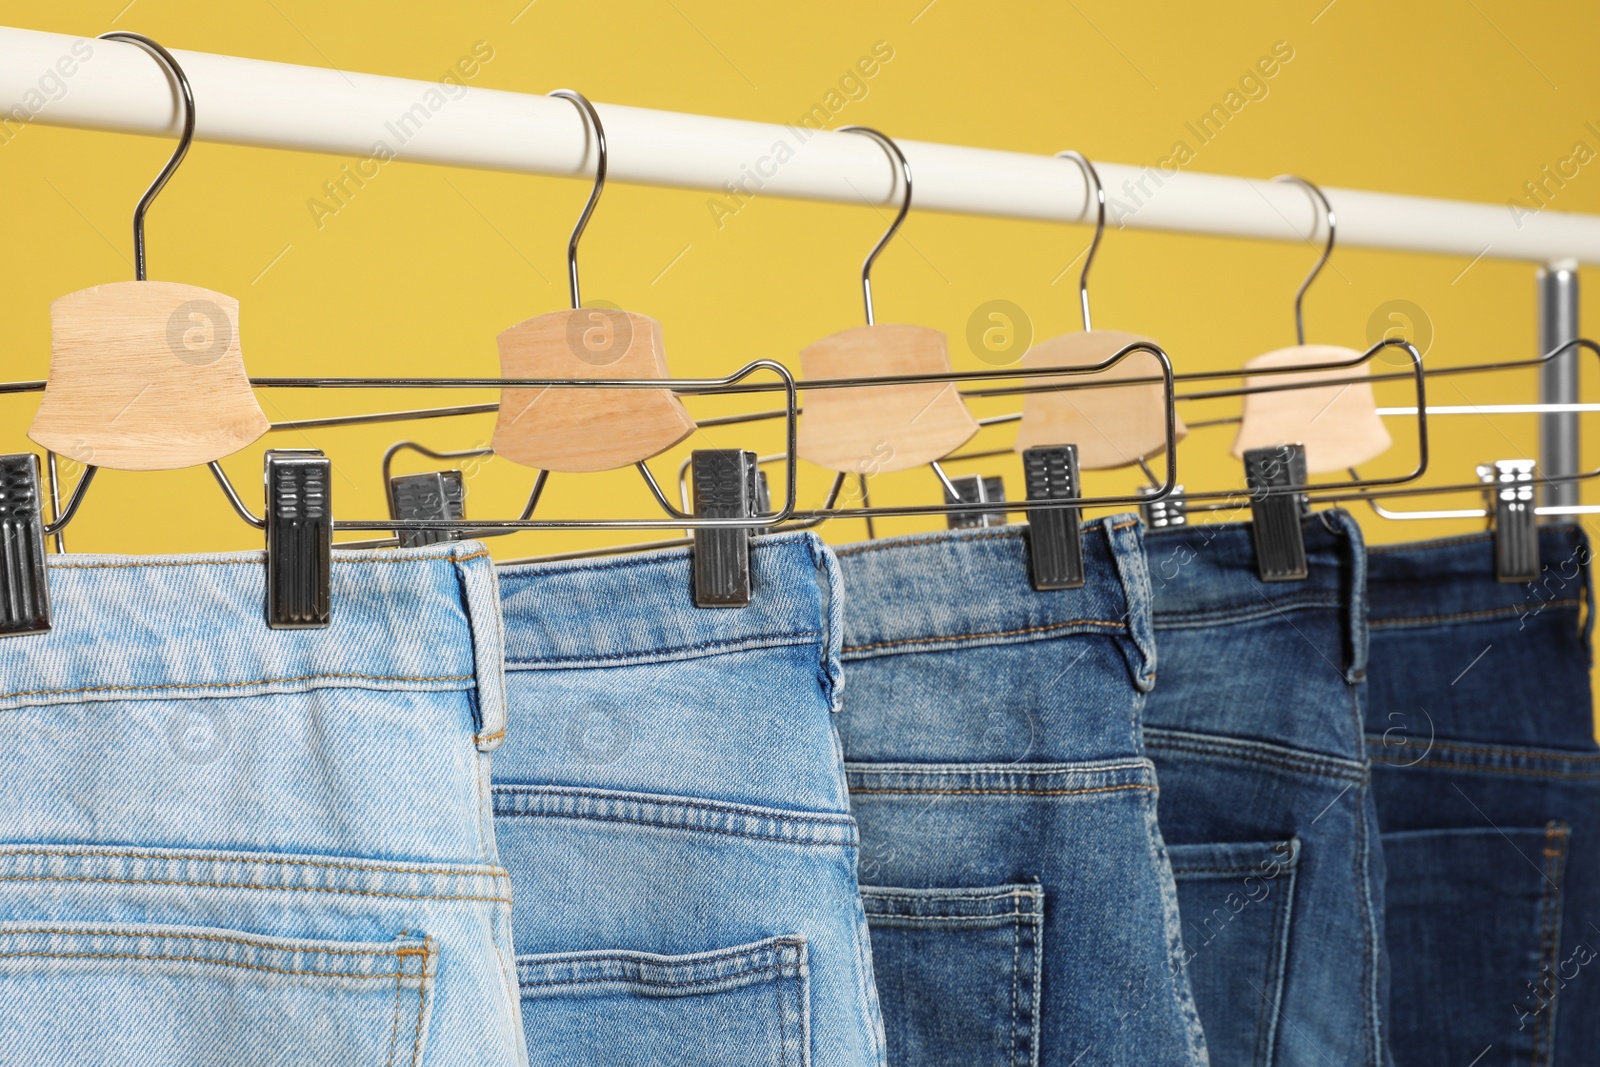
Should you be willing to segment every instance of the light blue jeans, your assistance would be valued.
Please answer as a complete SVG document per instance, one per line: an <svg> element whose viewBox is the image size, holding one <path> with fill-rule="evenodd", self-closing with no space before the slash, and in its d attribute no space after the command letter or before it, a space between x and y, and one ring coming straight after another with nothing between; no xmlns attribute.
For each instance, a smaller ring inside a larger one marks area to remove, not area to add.
<svg viewBox="0 0 1600 1067"><path fill-rule="evenodd" d="M914 1067L1205 1067L1206 1047L1184 969L1174 881L1156 819L1156 775L1142 748L1140 710L1156 676L1149 586L1138 521L1127 516L1086 523L1082 536L1087 581L1081 589L1037 593L1029 584L1024 528L1003 527L878 540L838 549L846 588L846 691L840 725L854 810L863 830L861 872L892 1065Z"/></svg>
<svg viewBox="0 0 1600 1067"><path fill-rule="evenodd" d="M496 832L515 886L514 926L529 1062L544 1067L876 1067L884 1057L865 918L856 880L857 841L832 714L839 686L839 573L832 553L810 533L758 538L752 553L753 595L751 606L736 610L693 607L688 552L679 550L609 559L512 567L502 570L511 732L494 765Z"/></svg>
<svg viewBox="0 0 1600 1067"><path fill-rule="evenodd" d="M332 569L333 623L327 630L269 631L263 619L264 566L262 553L153 558L76 555L51 559L54 631L0 641L0 1009L0 1064L110 1067L514 1065L524 1063L511 943L510 883L496 856L489 802L489 752L504 734L502 639L494 571L481 545L466 543L394 552L338 552Z"/></svg>

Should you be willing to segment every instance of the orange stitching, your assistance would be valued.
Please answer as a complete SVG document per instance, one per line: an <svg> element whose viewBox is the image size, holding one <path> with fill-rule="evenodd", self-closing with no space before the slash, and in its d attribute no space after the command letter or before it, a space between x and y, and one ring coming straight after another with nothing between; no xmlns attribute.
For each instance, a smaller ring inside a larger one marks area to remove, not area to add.
<svg viewBox="0 0 1600 1067"><path fill-rule="evenodd" d="M1500 608L1433 616L1405 616L1390 618L1372 619L1369 624L1373 629L1403 623L1426 622L1442 622L1478 618L1501 617L1511 617L1541 610L1550 607L1575 607L1583 602L1579 599L1563 599L1540 602L1523 606L1508 605Z"/></svg>
<svg viewBox="0 0 1600 1067"><path fill-rule="evenodd" d="M853 788L848 791L853 794L1003 795L1056 796L1073 796L1133 790L1156 791L1156 787L1140 784L1128 784L1115 786L1068 790L975 789L861 788Z"/></svg>
<svg viewBox="0 0 1600 1067"><path fill-rule="evenodd" d="M1372 757L1373 763L1404 769L1415 766L1428 766L1448 768L1472 772L1536 777L1568 781L1592 780L1600 776L1600 772L1588 771L1567 772L1540 770L1529 768L1496 767L1445 760L1437 760L1426 757L1410 762L1392 758Z"/></svg>
<svg viewBox="0 0 1600 1067"><path fill-rule="evenodd" d="M309 858L278 858L267 856L247 858L220 855L216 853L188 851L174 851L164 855L147 852L98 850L90 851L55 849L29 849L0 847L0 859L10 856L20 856L93 858L106 857L151 860L162 864L176 861L193 862L235 863L314 867L353 871L381 871L417 875L509 877L508 871L502 867L486 865L480 869L455 870L449 869L429 869L423 866L368 864L355 862L337 863Z"/></svg>
<svg viewBox="0 0 1600 1067"><path fill-rule="evenodd" d="M239 938L195 933L173 934L103 931L86 928L55 927L19 928L0 928L0 939L13 935L62 935L102 937L142 938L149 937L191 941L208 941L231 944L271 951L300 952L306 949L275 945L270 943ZM380 949L366 949L350 948L311 950L324 954L384 956L394 954L395 949L387 947Z"/></svg>
<svg viewBox="0 0 1600 1067"><path fill-rule="evenodd" d="M1137 519L1133 519L1122 523L1114 524L1109 529L1116 530L1121 530L1139 526L1143 520Z"/></svg>
<svg viewBox="0 0 1600 1067"><path fill-rule="evenodd" d="M0 874L0 882L43 882L183 886L213 889L245 889L252 890L317 892L393 899L484 902L511 904L508 898L475 896L417 895L322 887L282 886L144 879L120 879L105 877L13 877Z"/></svg>
<svg viewBox="0 0 1600 1067"><path fill-rule="evenodd" d="M481 744L485 742L503 738L507 734L507 729L503 727L501 729L491 734L475 734L473 739L476 743Z"/></svg>
<svg viewBox="0 0 1600 1067"><path fill-rule="evenodd" d="M328 972L275 968L203 957L161 956L145 956L129 954L41 953L0 953L0 959L13 958L80 959L115 959L180 962L196 962L261 971L270 973L332 978L383 979L398 977L392 973L371 974Z"/></svg>
<svg viewBox="0 0 1600 1067"><path fill-rule="evenodd" d="M49 565L51 569L71 570L127 569L243 565L265 567L265 559L230 559L226 560L154 560L120 563L65 563L52 561ZM426 564L436 560L461 563L490 556L490 551L486 548L464 556L454 556L450 555L407 559L375 557L360 559L335 559L335 563L360 564L370 563L381 564Z"/></svg>
<svg viewBox="0 0 1600 1067"><path fill-rule="evenodd" d="M64 695L93 692L143 692L148 691L240 688L261 685L287 684L328 679L352 679L399 682L443 682L472 680L476 675L434 676L387 676L356 673L328 673L271 679L260 679L236 682L192 683L173 683L143 686L98 685L66 689L46 689L0 693L0 699L31 696Z"/></svg>
<svg viewBox="0 0 1600 1067"><path fill-rule="evenodd" d="M1564 752L1553 750L1508 748L1482 744L1454 742L1440 742L1435 741L1431 748L1469 753L1481 753L1557 761L1575 761L1579 762L1600 761L1600 753Z"/></svg>
<svg viewBox="0 0 1600 1067"><path fill-rule="evenodd" d="M398 1041L398 1029L400 1013L400 1007L403 985L398 973L396 978L395 1002L391 1030L391 1044L390 1051L385 1067L393 1067L394 1059ZM397 962L397 971L403 969Z"/></svg>
<svg viewBox="0 0 1600 1067"><path fill-rule="evenodd" d="M422 967L423 973L419 982L418 997L419 1005L414 1036L414 1049L412 1063L412 1067L416 1067L420 1060L422 1049L422 1028L428 992L427 975L428 956L425 951ZM431 938L428 938L426 944L431 946Z"/></svg>
<svg viewBox="0 0 1600 1067"><path fill-rule="evenodd" d="M1032 633L1046 632L1078 626L1095 626L1115 630L1124 630L1124 623L1089 619L1077 619L1058 623L1005 631L931 636L891 640L862 645L843 646L841 652L853 652L900 645L956 641L982 638L1014 636Z"/></svg>

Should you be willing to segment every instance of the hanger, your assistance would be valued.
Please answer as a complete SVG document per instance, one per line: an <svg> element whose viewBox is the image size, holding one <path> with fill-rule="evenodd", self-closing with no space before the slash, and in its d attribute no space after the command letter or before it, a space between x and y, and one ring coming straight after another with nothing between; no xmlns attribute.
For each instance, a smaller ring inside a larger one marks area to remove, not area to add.
<svg viewBox="0 0 1600 1067"><path fill-rule="evenodd" d="M812 391L806 401L798 442L800 457L832 471L864 477L930 464L949 490L949 481L935 463L971 438L979 428L951 381L922 384L890 384L867 388L843 388ZM944 333L924 326L875 323L870 273L878 256L905 219L912 202L912 171L904 155L894 140L869 127L849 126L839 130L873 138L889 157L903 192L898 214L862 262L861 277L866 324L836 333L806 346L799 356L805 378L843 378L857 376L865 366L878 376L941 374L952 370Z"/></svg>
<svg viewBox="0 0 1600 1067"><path fill-rule="evenodd" d="M679 399L668 390L570 390L554 393L544 390L505 389L491 443L496 454L543 472L594 472L636 465L685 440L697 427ZM594 106L579 92L561 88L549 94L574 103L593 137L597 155L595 184L569 239L567 256L571 309L543 314L506 329L497 338L504 378L668 378L661 322L636 312L581 306L577 253L580 240L604 188L609 155L603 126Z"/></svg>
<svg viewBox="0 0 1600 1067"><path fill-rule="evenodd" d="M1294 441L1302 447L1307 474L1346 470L1385 452L1393 442L1378 413L1371 383L1345 381L1341 384L1245 394L1242 417L1232 449L1233 457L1243 459L1250 450L1279 447ZM1319 258L1296 292L1294 304L1296 344L1254 358L1245 365L1247 369L1297 367L1350 361L1361 353L1343 346L1306 344L1303 311L1304 295L1330 258L1335 244L1337 220L1332 206L1317 186L1299 177L1284 174L1273 181L1294 183L1306 191L1327 227L1327 238ZM1276 384L1286 385L1365 377L1370 373L1368 362L1358 362L1347 370L1314 370L1278 378ZM1253 377L1246 379L1246 387L1263 382Z"/></svg>
<svg viewBox="0 0 1600 1067"><path fill-rule="evenodd" d="M1456 519L1487 519L1495 541L1496 578L1504 582L1536 581L1541 571L1540 549L1536 523L1538 517L1600 513L1600 505L1534 505L1534 492L1536 485L1586 481L1600 476L1600 468L1569 476L1539 477L1535 460L1521 458L1495 460L1475 466L1479 483L1355 494L1345 499L1364 499L1379 518L1392 521ZM1378 501L1390 497L1470 491L1476 488L1484 492L1486 508L1401 510L1389 509ZM1545 364L1570 349L1584 349L1600 358L1600 344L1583 337L1565 343L1534 359L1482 368L1490 370ZM1466 405L1430 412L1433 416L1484 414L1482 407ZM1519 413L1538 413L1561 405L1532 404L1515 406ZM1464 368L1449 368L1458 373Z"/></svg>
<svg viewBox="0 0 1600 1067"><path fill-rule="evenodd" d="M1165 399L1159 379L1149 384L1066 392L1030 392L1025 395L1014 448L1018 453L1035 446L1074 442L1078 450L1078 464L1084 469L1106 469L1142 464L1165 448ZM1105 195L1097 171L1086 157L1076 151L1063 151L1057 157L1071 160L1081 169L1097 204L1095 230L1078 282L1083 330L1054 337L1033 346L1022 358L1023 367L1080 367L1101 363L1134 343L1155 344L1149 338L1121 331L1096 330L1092 327L1087 279L1105 230ZM1113 381L1153 375L1158 369L1154 355L1142 351L1093 376L1089 380ZM1175 423L1177 441L1187 435L1187 428L1179 417ZM1046 384L1066 379L1044 379Z"/></svg>
<svg viewBox="0 0 1600 1067"><path fill-rule="evenodd" d="M87 466L136 471L165 470L212 462L246 447L265 434L269 424L249 386L239 344L239 301L225 294L191 285L146 280L145 214L185 157L195 134L195 105L189 79L171 54L158 43L137 33L118 31L101 35L101 39L133 43L156 59L177 88L183 124L178 147L134 208L133 227L136 281L102 284L60 297L51 304L51 358L47 386L27 436L43 447Z"/></svg>

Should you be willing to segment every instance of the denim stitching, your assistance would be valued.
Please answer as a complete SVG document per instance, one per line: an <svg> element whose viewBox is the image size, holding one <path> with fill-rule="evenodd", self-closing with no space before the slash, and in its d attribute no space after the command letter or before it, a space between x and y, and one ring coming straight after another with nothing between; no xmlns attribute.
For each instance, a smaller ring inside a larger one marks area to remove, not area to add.
<svg viewBox="0 0 1600 1067"><path fill-rule="evenodd" d="M400 1010L403 991L403 985L399 972L395 976L395 992L394 1009L391 1028L391 1042L386 1067L393 1067L394 1059L398 1045ZM397 963L397 972L401 970Z"/></svg>
<svg viewBox="0 0 1600 1067"><path fill-rule="evenodd" d="M1249 620L1262 617L1275 617L1284 610L1297 610L1305 608L1343 608L1343 600L1336 592L1296 594L1269 600L1265 606L1253 602L1241 605L1183 611L1157 610L1153 616L1155 629L1179 628L1172 623L1223 623Z"/></svg>
<svg viewBox="0 0 1600 1067"><path fill-rule="evenodd" d="M1600 762L1600 753L1568 752L1557 750L1498 746L1468 742L1443 742L1435 741L1431 747L1436 750L1449 750L1472 754L1482 753L1528 759L1546 760L1554 762ZM1368 735L1369 744L1375 740L1381 740L1381 735Z"/></svg>
<svg viewBox="0 0 1600 1067"><path fill-rule="evenodd" d="M1540 770L1532 768L1502 767L1462 761L1425 757L1415 760L1401 760L1378 756L1372 758L1372 763L1404 769L1417 766L1438 767L1466 773L1505 774L1568 781L1589 781L1600 779L1600 771L1584 772L1575 771L1571 772Z"/></svg>
<svg viewBox="0 0 1600 1067"><path fill-rule="evenodd" d="M1553 979L1559 960L1559 939L1560 909L1568 828L1553 820L1546 825L1544 852L1546 874L1543 879L1545 885L1541 903L1541 940L1542 974ZM1557 988L1551 988L1545 1003L1546 1009L1537 1016L1533 1045L1533 1067L1551 1067L1554 1050L1553 1018Z"/></svg>
<svg viewBox="0 0 1600 1067"><path fill-rule="evenodd" d="M343 948L335 950L298 948L276 945L266 941L237 937L197 933L161 934L98 930L88 927L53 926L49 927L0 927L0 940L13 935L60 935L80 937L104 937L169 939L187 941L206 941L237 945L248 948L288 952L310 952L316 955L350 955L383 956L394 955L398 950L394 947L375 949Z"/></svg>
<svg viewBox="0 0 1600 1067"><path fill-rule="evenodd" d="M361 979L384 980L403 975L390 973L370 974L319 971L268 967L260 965L202 957L157 955L43 952L0 952L0 959L110 959L144 961L191 962L231 967L277 974L344 979Z"/></svg>
<svg viewBox="0 0 1600 1067"><path fill-rule="evenodd" d="M898 788L870 788L856 787L851 790L852 794L952 795L1017 795L1040 796L1071 796L1135 790L1157 793L1157 787L1143 784L1124 784L1120 785L1069 790L981 789L948 789L904 787Z"/></svg>
<svg viewBox="0 0 1600 1067"><path fill-rule="evenodd" d="M776 822L806 822L847 828L854 824L853 816L843 813L835 815L801 813L685 799L661 799L647 798L638 794L612 794L575 789L532 787L504 785L493 787L496 795L509 797L528 796L559 798L573 797L611 802L629 803L671 808L687 808L722 814L733 814ZM497 814L544 814L540 812L497 812Z"/></svg>
<svg viewBox="0 0 1600 1067"><path fill-rule="evenodd" d="M537 817L578 819L647 826L696 833L710 833L772 841L800 846L825 847L855 847L856 842L852 840L823 841L794 837L783 837L733 830L601 815L589 813L559 812L504 812L499 814L498 818L519 817Z"/></svg>
<svg viewBox="0 0 1600 1067"><path fill-rule="evenodd" d="M534 575L558 575L577 574L619 569L657 567L680 565L688 560L686 553L681 549L659 554L627 556L602 562L588 563L572 566L550 567L537 564L528 565L541 568L530 573ZM769 545L783 545L799 543L807 540L807 534L801 533L774 537L753 547L759 548ZM524 575L513 570L507 574L507 581L515 581Z"/></svg>
<svg viewBox="0 0 1600 1067"><path fill-rule="evenodd" d="M1019 923L1013 923L1013 969L1011 1027L1011 1048L1010 1055L1012 1067L1016 1067L1018 1052L1017 1034L1019 1013L1020 951L1021 928Z"/></svg>
<svg viewBox="0 0 1600 1067"><path fill-rule="evenodd" d="M1576 608L1583 603L1578 597L1558 600L1542 601L1537 604L1508 605L1504 607L1430 616L1401 616L1371 619L1369 625L1374 628L1385 628L1408 624L1431 623L1517 617L1533 610L1541 611L1548 608Z"/></svg>
<svg viewBox="0 0 1600 1067"><path fill-rule="evenodd" d="M780 962L768 966L743 970L726 975L697 979L674 981L627 977L590 977L563 979L519 979L519 988L539 988L551 986L597 984L615 982L630 985L642 985L660 988L687 988L718 983L747 976L764 974L799 965Z"/></svg>
<svg viewBox="0 0 1600 1067"><path fill-rule="evenodd" d="M484 902L510 904L510 900L502 897L418 895L347 889L332 887L280 886L252 884L121 878L104 877L17 877L0 874L0 882L38 883L75 883L184 886L213 889L238 889L271 891L314 892L393 899Z"/></svg>
<svg viewBox="0 0 1600 1067"><path fill-rule="evenodd" d="M418 1010L414 1035L412 1067L417 1067L420 1061L423 1048L423 1037L422 1028L425 1015L430 984L426 981L427 957L425 954L422 965L424 975L419 979L418 994ZM426 943L431 949L432 941L430 937Z"/></svg>
<svg viewBox="0 0 1600 1067"><path fill-rule="evenodd" d="M1146 728L1145 744L1147 748L1172 750L1189 754L1243 760L1315 776L1360 782L1366 781L1369 776L1364 767L1333 757L1286 751L1263 752L1242 746L1264 744L1259 742L1238 742L1212 737L1189 739L1165 733L1159 728Z"/></svg>
<svg viewBox="0 0 1600 1067"><path fill-rule="evenodd" d="M11 856L96 858L102 857L147 860L163 863L179 861L254 865L259 864L301 867L314 867L357 872L377 871L427 876L478 877L509 878L508 870L493 865L480 869L455 869L422 865L395 865L329 862L312 858L253 857L231 856L211 852L181 851L146 852L130 851L19 848L0 846L0 861ZM7 879L0 873L0 882Z"/></svg>
<svg viewBox="0 0 1600 1067"><path fill-rule="evenodd" d="M19 697L68 695L93 692L137 692L179 690L243 688L260 685L290 684L310 681L351 679L367 681L429 683L469 681L474 675L432 676L391 676L356 673L331 673L230 682L190 683L170 683L135 686L113 685L99 685L65 689L45 689L0 693L0 701Z"/></svg>
<svg viewBox="0 0 1600 1067"><path fill-rule="evenodd" d="M551 965L589 962L601 959L620 961L625 960L663 969L687 969L741 957L753 957L766 952L775 952L782 947L796 947L804 942L780 939L769 943L771 948L743 946L711 953L695 954L691 957L663 962L645 958L645 954L622 952L597 955L593 953L541 954L535 959L529 957L526 961L529 965L542 967ZM764 967L731 972L721 978L749 973L760 973Z"/></svg>
<svg viewBox="0 0 1600 1067"><path fill-rule="evenodd" d="M948 534L935 534L907 538L893 541L869 542L835 549L835 554L840 557L950 541L986 540L993 539L1021 539L1021 529L1010 530L966 533L952 539Z"/></svg>
<svg viewBox="0 0 1600 1067"><path fill-rule="evenodd" d="M1124 622L1090 619L1075 619L1062 622L1003 631L976 632L953 635L935 635L891 640L859 645L844 645L841 652L848 653L913 644L925 644L1015 636L1053 631L1080 626L1093 626L1115 631L1125 629Z"/></svg>
<svg viewBox="0 0 1600 1067"><path fill-rule="evenodd" d="M111 563L68 563L52 561L49 565L51 570L91 570L114 569L167 568L240 565L265 567L265 558L247 559L203 560L158 560ZM336 557L334 562L352 564L364 564L371 563L400 565L409 564L427 564L438 561L463 562L490 556L489 549L483 549L472 554L461 556L449 555L418 558L392 558L376 557L340 560Z"/></svg>
<svg viewBox="0 0 1600 1067"><path fill-rule="evenodd" d="M524 665L536 670L532 665L571 662L587 662L629 659L703 650L728 650L735 651L768 647L780 644L803 644L822 637L822 632L813 630L754 635L743 637L708 641L693 644L615 653L587 653L579 655L542 656L535 658L514 658L508 654L504 662L508 670Z"/></svg>

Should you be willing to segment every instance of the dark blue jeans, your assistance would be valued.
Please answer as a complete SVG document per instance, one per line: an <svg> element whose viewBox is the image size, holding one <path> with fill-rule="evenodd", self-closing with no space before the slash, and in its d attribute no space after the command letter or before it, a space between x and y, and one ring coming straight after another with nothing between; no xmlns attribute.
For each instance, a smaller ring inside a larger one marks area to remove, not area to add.
<svg viewBox="0 0 1600 1067"><path fill-rule="evenodd" d="M1365 664L1364 552L1359 529L1347 513L1327 510L1302 523L1311 575L1302 582L1261 583L1249 525L1229 523L1154 531L1147 537L1160 677L1145 706L1145 744L1156 764L1161 787L1160 818L1177 882L1188 970L1213 1060L1220 1067L1330 1064L1373 1067L1387 1063L1383 1030L1386 972L1382 935L1382 869L1363 733L1362 695Z"/></svg>
<svg viewBox="0 0 1600 1067"><path fill-rule="evenodd" d="M1592 611L1588 542L1576 527L1560 526L1541 530L1542 577L1535 583L1503 584L1495 580L1492 540L1486 535L1372 549L1370 566L1371 662L1369 740L1389 878L1387 928L1394 964L1392 1046L1399 1067L1588 1064L1600 1062L1600 756L1593 736L1589 676Z"/></svg>
<svg viewBox="0 0 1600 1067"><path fill-rule="evenodd" d="M1139 744L1139 714L1153 668L1147 578L1137 519L1089 523L1082 532L1088 583L1078 590L1037 593L1029 584L1023 530L1013 527L894 538L839 549L846 593L843 708L839 720L851 801L861 832L860 874L892 1067L1194 1067L1207 1061L1182 964L1173 882L1155 817L1155 775Z"/></svg>

